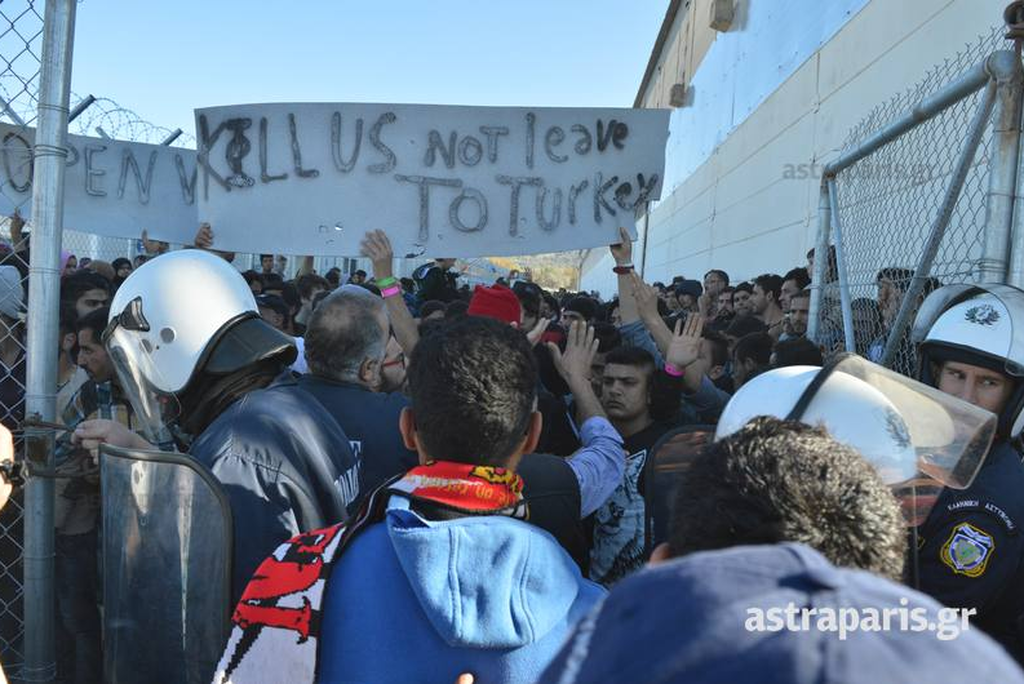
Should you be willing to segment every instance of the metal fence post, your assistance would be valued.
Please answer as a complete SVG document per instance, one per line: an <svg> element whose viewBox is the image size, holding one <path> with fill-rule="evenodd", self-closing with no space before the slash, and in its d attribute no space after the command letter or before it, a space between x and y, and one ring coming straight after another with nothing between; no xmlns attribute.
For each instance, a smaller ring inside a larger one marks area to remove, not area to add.
<svg viewBox="0 0 1024 684"><path fill-rule="evenodd" d="M823 304L826 271L828 263L828 248L830 232L830 219L831 205L829 197L829 187L826 177L822 177L819 199L819 219L814 252L815 259L813 272L811 275L812 281L811 298L808 313L809 317L807 337L820 345L822 341L819 336L821 332L820 320Z"/></svg>
<svg viewBox="0 0 1024 684"><path fill-rule="evenodd" d="M73 38L77 0L49 0L45 10L38 109L38 127L35 141L29 286L29 309L27 323L27 370L26 415L53 421L55 406L59 295L59 258L63 220L64 169L68 152L65 146L68 119ZM54 637L54 549L53 480L30 477L26 492L24 571L25 641L25 665L22 677L28 681L53 681L55 674ZM27 457L34 466L53 469L53 433L26 433Z"/></svg>
<svg viewBox="0 0 1024 684"><path fill-rule="evenodd" d="M844 253L842 223L838 208L838 195L834 177L828 177L827 182L831 211L831 220L835 237L837 276L839 283L841 312L843 321L845 350L849 352L856 352L854 324L852 314L852 306L847 268Z"/></svg>
<svg viewBox="0 0 1024 684"><path fill-rule="evenodd" d="M993 142L989 165L990 176L986 199L983 255L978 265L978 278L980 282L1004 282L1010 262L1011 246L1010 237L1013 229L1014 205L1020 149L1021 125L1021 102L1024 91L1024 72L1019 57L1012 51L1003 50L993 53L988 60L987 67L996 84L996 101L993 119Z"/></svg>

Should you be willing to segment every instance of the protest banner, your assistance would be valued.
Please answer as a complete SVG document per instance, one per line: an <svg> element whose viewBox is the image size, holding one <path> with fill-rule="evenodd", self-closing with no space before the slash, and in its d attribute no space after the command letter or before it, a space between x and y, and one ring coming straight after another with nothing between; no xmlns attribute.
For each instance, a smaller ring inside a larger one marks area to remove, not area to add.
<svg viewBox="0 0 1024 684"><path fill-rule="evenodd" d="M196 186L196 155L194 150L100 138L69 135L67 166L65 181L65 228L112 237L138 237L145 228L152 239L189 244L195 236L197 224L194 190ZM0 123L0 214L11 216L16 206L27 220L31 220L34 129Z"/></svg>
<svg viewBox="0 0 1024 684"><path fill-rule="evenodd" d="M195 191L199 220L211 222L219 248L239 251L356 256L360 239L369 228L388 232L398 256L461 257L515 255L595 247L615 242L620 224L634 230L635 210L661 194L669 114L667 110L555 108L510 108L376 104L248 104L196 110L199 173Z"/></svg>

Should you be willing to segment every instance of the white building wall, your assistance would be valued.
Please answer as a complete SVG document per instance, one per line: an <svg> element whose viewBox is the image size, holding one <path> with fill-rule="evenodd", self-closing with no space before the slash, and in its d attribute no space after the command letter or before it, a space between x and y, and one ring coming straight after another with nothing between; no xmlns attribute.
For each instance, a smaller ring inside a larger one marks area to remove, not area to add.
<svg viewBox="0 0 1024 684"><path fill-rule="evenodd" d="M650 215L645 280L670 280L676 274L699 279L709 268L724 268L735 282L765 272L781 272L804 263L804 254L813 244L816 229L819 177L783 178L788 165L826 163L835 157L853 126L880 103L920 81L926 72L1002 21L1003 0L738 0L739 14L730 32L718 36L693 78L694 105L673 112L666 162L666 189ZM614 295L615 279L607 250L593 250L584 265L581 288ZM635 260L640 266L639 243Z"/></svg>

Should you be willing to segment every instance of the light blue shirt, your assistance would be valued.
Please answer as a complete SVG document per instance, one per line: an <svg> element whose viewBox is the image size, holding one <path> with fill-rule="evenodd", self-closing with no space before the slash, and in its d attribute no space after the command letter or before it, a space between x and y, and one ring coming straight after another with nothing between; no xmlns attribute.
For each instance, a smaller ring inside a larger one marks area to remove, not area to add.
<svg viewBox="0 0 1024 684"><path fill-rule="evenodd" d="M590 418L583 423L579 435L582 447L566 461L575 474L579 484L581 507L581 518L588 516L604 504L622 481L625 468L625 455L623 438L605 417L596 416Z"/></svg>

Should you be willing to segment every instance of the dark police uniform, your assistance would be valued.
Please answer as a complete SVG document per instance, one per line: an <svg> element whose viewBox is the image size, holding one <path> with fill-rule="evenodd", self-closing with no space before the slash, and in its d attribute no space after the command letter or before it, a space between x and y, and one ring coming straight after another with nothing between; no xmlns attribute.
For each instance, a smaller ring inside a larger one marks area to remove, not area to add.
<svg viewBox="0 0 1024 684"><path fill-rule="evenodd" d="M1019 662L1024 662L1024 534L1024 466L1019 453L1006 440L994 444L974 482L966 490L944 489L926 521L919 529L918 553L920 589L950 607L978 610L971 623L999 641Z"/></svg>

